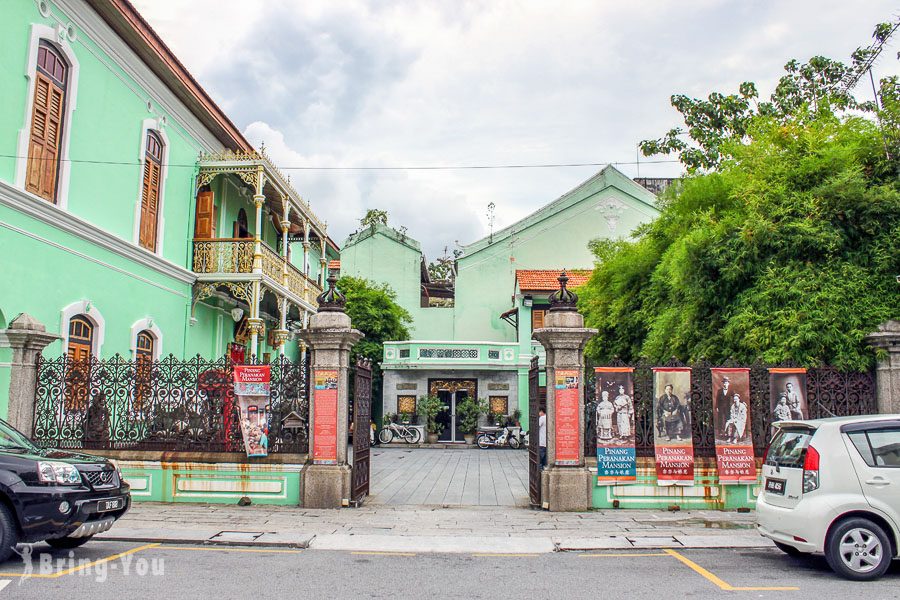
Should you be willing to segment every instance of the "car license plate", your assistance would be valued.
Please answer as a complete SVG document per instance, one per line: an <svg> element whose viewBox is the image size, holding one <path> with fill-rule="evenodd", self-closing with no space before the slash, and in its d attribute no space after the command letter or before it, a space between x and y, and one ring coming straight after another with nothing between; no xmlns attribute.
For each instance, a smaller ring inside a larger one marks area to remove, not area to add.
<svg viewBox="0 0 900 600"><path fill-rule="evenodd" d="M120 498L105 499L97 501L97 512L106 512L120 509L124 507L125 499L120 497Z"/></svg>
<svg viewBox="0 0 900 600"><path fill-rule="evenodd" d="M786 480L778 479L766 478L765 490L768 492L779 495L784 495L785 491L786 484Z"/></svg>

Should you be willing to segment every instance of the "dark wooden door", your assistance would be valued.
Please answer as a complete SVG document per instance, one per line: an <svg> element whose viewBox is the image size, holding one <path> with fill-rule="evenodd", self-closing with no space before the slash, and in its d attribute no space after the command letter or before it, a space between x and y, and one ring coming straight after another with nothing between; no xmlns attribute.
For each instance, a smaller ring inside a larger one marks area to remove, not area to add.
<svg viewBox="0 0 900 600"><path fill-rule="evenodd" d="M68 360L66 371L65 406L67 410L78 411L87 410L87 399L90 386L90 367L94 329L93 323L83 315L77 315L70 320L67 352Z"/></svg>
<svg viewBox="0 0 900 600"><path fill-rule="evenodd" d="M372 377L371 362L362 359L357 362L354 380L353 401L353 459L351 475L351 498L358 506L369 493L370 475L370 441L371 419Z"/></svg>

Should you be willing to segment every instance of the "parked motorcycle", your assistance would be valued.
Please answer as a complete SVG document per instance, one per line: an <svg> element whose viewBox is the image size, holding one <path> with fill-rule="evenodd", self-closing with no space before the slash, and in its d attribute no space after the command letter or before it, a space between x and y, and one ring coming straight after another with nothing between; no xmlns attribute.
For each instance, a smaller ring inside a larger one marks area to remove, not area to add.
<svg viewBox="0 0 900 600"><path fill-rule="evenodd" d="M513 427L508 427L490 428L483 428L478 430L476 436L476 445L483 450L492 447L501 447L508 446L514 449L520 448L521 442L519 437L513 433Z"/></svg>

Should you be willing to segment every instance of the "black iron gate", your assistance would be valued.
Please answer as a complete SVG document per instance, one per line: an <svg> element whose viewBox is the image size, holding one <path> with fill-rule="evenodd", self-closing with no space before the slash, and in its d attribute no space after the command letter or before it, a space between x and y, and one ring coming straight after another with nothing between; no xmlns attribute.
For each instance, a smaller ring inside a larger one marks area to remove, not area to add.
<svg viewBox="0 0 900 600"><path fill-rule="evenodd" d="M351 483L351 500L359 505L369 493L370 469L370 450L372 375L371 361L361 358L357 360L355 372L353 395L353 457Z"/></svg>
<svg viewBox="0 0 900 600"><path fill-rule="evenodd" d="M540 438L539 427L539 411L541 407L541 395L540 391L538 357L532 357L529 373L529 487L530 503L532 507L542 508L541 482Z"/></svg>

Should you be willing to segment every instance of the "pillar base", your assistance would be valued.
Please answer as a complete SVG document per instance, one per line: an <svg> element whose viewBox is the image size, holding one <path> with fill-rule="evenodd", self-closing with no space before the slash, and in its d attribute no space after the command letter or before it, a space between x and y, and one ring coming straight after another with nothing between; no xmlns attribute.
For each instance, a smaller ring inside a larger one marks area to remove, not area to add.
<svg viewBox="0 0 900 600"><path fill-rule="evenodd" d="M590 510L592 506L592 495L593 473L585 467L555 467L551 466L542 473L542 495L548 509L552 512L584 512Z"/></svg>
<svg viewBox="0 0 900 600"><path fill-rule="evenodd" d="M302 505L306 508L334 509L349 505L351 476L351 468L347 465L309 465L303 471L301 476L302 486L301 495Z"/></svg>

